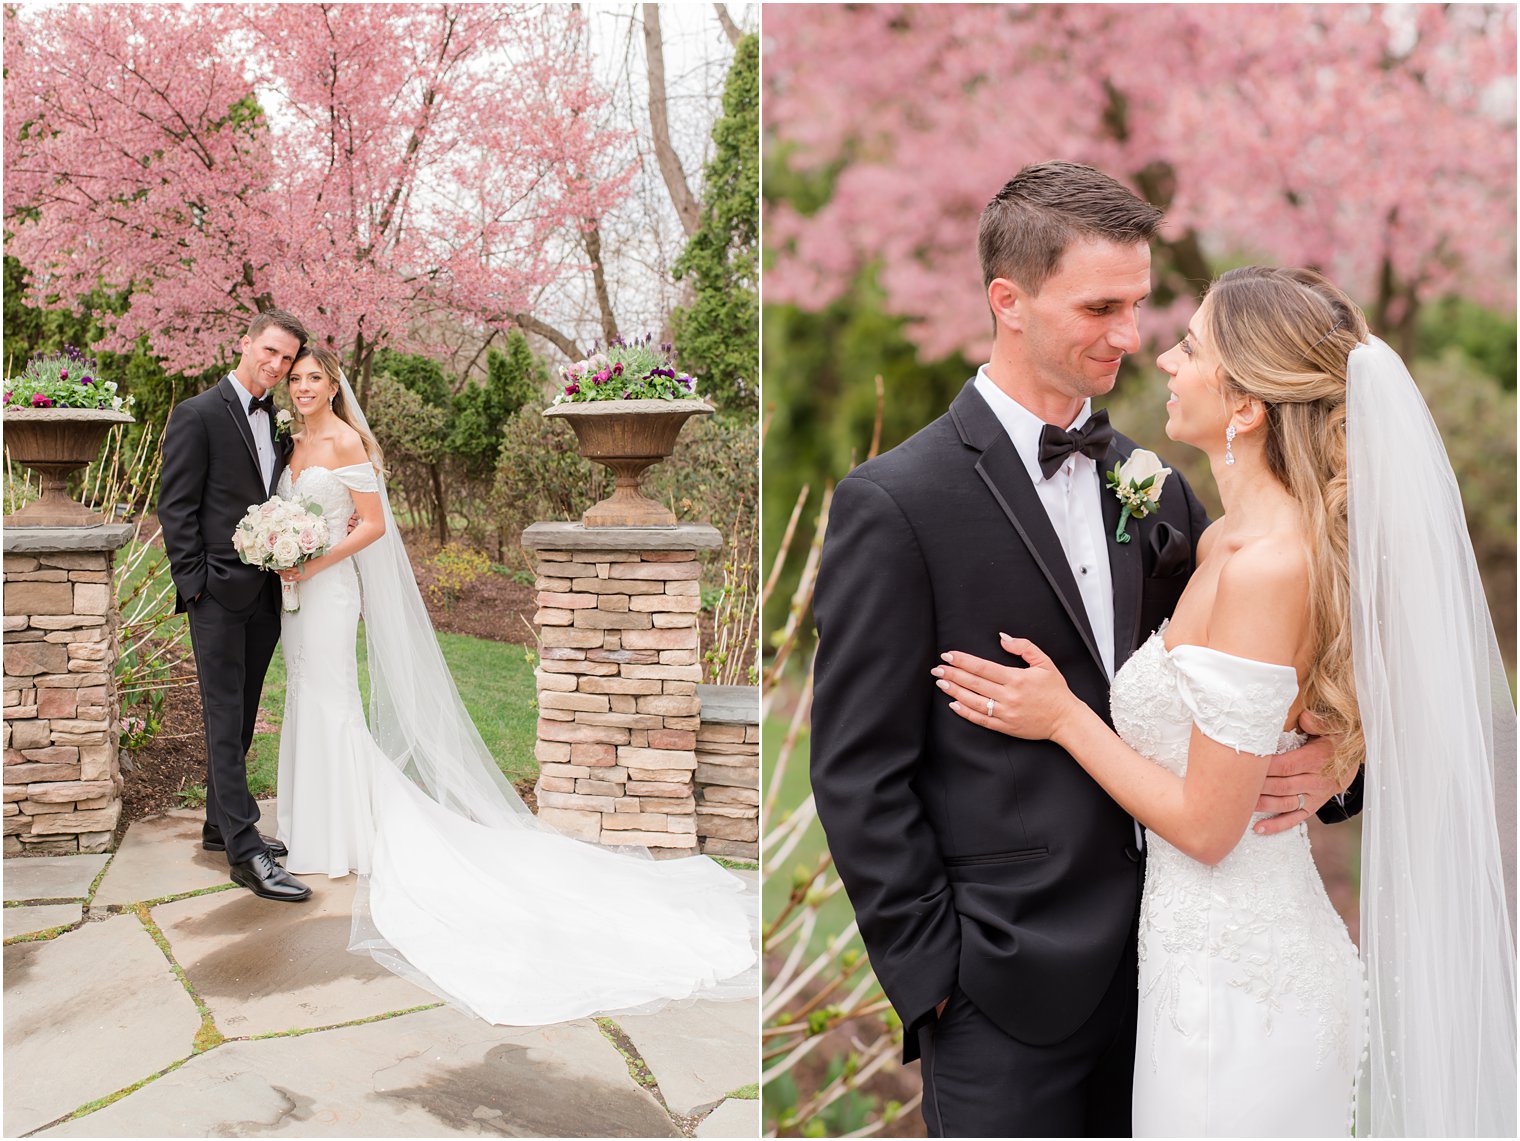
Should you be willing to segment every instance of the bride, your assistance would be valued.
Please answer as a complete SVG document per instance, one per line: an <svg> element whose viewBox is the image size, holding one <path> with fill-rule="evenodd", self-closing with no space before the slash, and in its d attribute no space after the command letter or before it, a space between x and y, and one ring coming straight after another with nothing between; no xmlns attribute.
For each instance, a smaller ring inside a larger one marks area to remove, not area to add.
<svg viewBox="0 0 1520 1141"><path fill-rule="evenodd" d="M467 714L437 646L386 496L380 451L333 353L307 346L290 367L290 395L304 422L277 493L319 505L335 541L328 552L281 576L297 585L299 610L281 615L288 681L278 769L278 837L289 849L286 868L293 873L360 876L350 948L495 1024L537 1025L690 997L736 997L753 992L752 904L741 880L706 857L657 862L638 850L612 851L566 837L539 823L504 779ZM361 704L355 634L363 611L371 703L368 723Z"/></svg>
<svg viewBox="0 0 1520 1141"><path fill-rule="evenodd" d="M1226 513L1200 539L1197 567L1172 617L1127 662L1112 682L1112 728L1072 695L1048 657L1029 641L1002 634L1003 649L1029 665L1018 669L952 651L934 671L960 717L1014 736L1055 741L1149 830L1139 934L1139 1011L1132 1118L1137 1135L1338 1136L1516 1135L1514 947L1495 797L1496 774L1514 774L1514 711L1450 467L1430 415L1400 358L1369 333L1362 314L1343 292L1312 271L1253 267L1227 272L1210 290L1181 343L1158 359L1170 378L1167 435L1207 453ZM1327 774L1343 786L1366 763L1361 885L1361 957L1328 900L1310 855L1305 827L1267 836L1252 825L1269 758L1303 741L1292 729L1306 710L1338 741Z"/></svg>

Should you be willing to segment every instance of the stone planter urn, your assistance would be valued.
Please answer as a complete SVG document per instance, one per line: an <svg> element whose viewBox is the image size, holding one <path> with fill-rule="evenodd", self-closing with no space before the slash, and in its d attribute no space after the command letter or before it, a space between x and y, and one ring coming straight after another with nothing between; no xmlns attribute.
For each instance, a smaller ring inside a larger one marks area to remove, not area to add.
<svg viewBox="0 0 1520 1141"><path fill-rule="evenodd" d="M134 422L132 415L107 409L27 408L6 410L3 415L4 447L12 460L38 473L42 481L42 498L3 519L5 527L93 526L105 522L105 517L71 498L66 491L67 476L91 463L97 457L109 431L114 425Z"/></svg>
<svg viewBox="0 0 1520 1141"><path fill-rule="evenodd" d="M545 410L544 417L563 418L577 434L580 455L610 468L615 476L614 494L585 511L581 522L588 527L629 527L676 526L675 513L638 490L643 471L671 455L682 426L690 417L712 414L713 408L700 399L636 399L561 403Z"/></svg>

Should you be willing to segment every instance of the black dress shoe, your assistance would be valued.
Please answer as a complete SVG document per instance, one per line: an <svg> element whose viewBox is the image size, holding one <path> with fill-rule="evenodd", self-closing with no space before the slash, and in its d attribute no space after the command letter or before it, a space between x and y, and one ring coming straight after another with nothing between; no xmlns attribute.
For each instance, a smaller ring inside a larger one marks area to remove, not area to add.
<svg viewBox="0 0 1520 1141"><path fill-rule="evenodd" d="M272 856L276 859L282 859L288 856L288 848L284 843L275 838L267 837L260 834L259 838L266 846ZM222 852L226 850L225 842L220 838L213 840L203 838L202 847L205 851Z"/></svg>
<svg viewBox="0 0 1520 1141"><path fill-rule="evenodd" d="M259 897L278 901L295 902L310 898L311 889L299 882L296 878L279 866L267 852L260 852L249 861L230 864L230 878L233 883L247 888Z"/></svg>

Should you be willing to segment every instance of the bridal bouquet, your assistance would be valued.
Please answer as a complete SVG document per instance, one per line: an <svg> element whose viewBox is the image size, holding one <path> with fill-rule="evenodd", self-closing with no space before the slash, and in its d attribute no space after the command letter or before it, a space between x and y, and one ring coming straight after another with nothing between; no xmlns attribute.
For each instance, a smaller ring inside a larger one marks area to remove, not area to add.
<svg viewBox="0 0 1520 1141"><path fill-rule="evenodd" d="M232 535L233 547L244 563L271 571L292 569L328 551L330 534L321 508L314 504L275 496L263 504L251 505ZM282 582L282 610L294 613L300 608L296 584Z"/></svg>

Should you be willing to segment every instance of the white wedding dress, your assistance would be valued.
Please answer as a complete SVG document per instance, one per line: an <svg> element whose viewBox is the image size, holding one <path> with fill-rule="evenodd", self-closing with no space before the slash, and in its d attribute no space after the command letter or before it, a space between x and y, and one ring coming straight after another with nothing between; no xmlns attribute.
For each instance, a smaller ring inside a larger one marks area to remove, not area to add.
<svg viewBox="0 0 1520 1141"><path fill-rule="evenodd" d="M278 772L278 837L290 848L286 868L295 874L361 875L351 949L369 953L385 966L495 1024L538 1025L695 997L736 998L752 991L749 981L722 986L751 969L757 959L750 939L756 901L740 879L705 857L658 861L564 837L526 815L515 817L458 774L434 797L410 777L416 766L406 757L394 761L376 742L365 719L358 683L356 635L363 597L354 559L347 559L299 584L299 610L281 618L287 685ZM278 495L319 504L332 537L344 536L354 505L348 490L379 491L374 469L363 464L333 470L308 466L293 483L288 469L279 480ZM449 806L477 800L476 817Z"/></svg>
<svg viewBox="0 0 1520 1141"><path fill-rule="evenodd" d="M1214 867L1198 862L1150 832L1139 927L1139 1004L1132 1123L1136 1136L1349 1136L1355 1079L1364 1043L1364 976L1358 953L1327 895L1312 859L1305 825L1277 835L1261 836L1248 828L1235 849ZM1193 725L1218 742L1255 755L1273 755L1301 744L1304 738L1282 729L1298 688L1293 668L1250 660L1193 645L1167 650L1160 629L1121 667L1110 691L1115 730L1134 749L1179 776L1185 775Z"/></svg>

